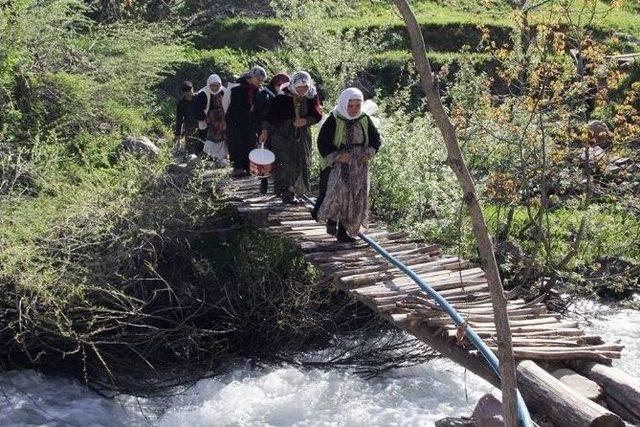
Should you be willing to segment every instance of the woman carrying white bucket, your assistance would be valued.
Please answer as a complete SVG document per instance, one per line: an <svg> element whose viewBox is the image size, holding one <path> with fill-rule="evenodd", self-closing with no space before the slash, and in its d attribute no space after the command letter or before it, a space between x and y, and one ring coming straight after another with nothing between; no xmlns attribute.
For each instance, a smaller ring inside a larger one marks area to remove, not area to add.
<svg viewBox="0 0 640 427"><path fill-rule="evenodd" d="M308 191L311 166L312 140L311 133L311 127L322 119L322 107L315 86L311 77L307 72L301 71L294 73L288 86L274 98L266 116L266 126L261 133L260 142L264 143L270 136L272 149L275 154L274 176L274 192L281 197L284 203L296 203L295 196L302 196Z"/></svg>

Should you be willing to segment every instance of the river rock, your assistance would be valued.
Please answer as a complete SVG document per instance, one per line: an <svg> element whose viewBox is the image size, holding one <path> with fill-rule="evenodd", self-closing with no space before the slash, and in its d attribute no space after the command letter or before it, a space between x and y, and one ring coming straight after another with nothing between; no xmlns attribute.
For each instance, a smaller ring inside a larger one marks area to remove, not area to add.
<svg viewBox="0 0 640 427"><path fill-rule="evenodd" d="M449 417L442 419L435 422L435 427L477 427L477 423L473 419L465 417L455 418L457 417Z"/></svg>
<svg viewBox="0 0 640 427"><path fill-rule="evenodd" d="M605 153L603 149L599 146L593 146L595 147L591 147L588 149L589 159L589 163L592 164L596 163L605 158ZM580 155L581 160L584 162L586 161L586 154L583 150Z"/></svg>
<svg viewBox="0 0 640 427"><path fill-rule="evenodd" d="M480 398L473 412L472 417L475 420L478 427L504 427L505 425L502 414L502 405L500 400L492 394L486 394Z"/></svg>
<svg viewBox="0 0 640 427"><path fill-rule="evenodd" d="M169 174L187 174L190 172L187 168L187 164L185 163L172 163L168 165L166 169Z"/></svg>
<svg viewBox="0 0 640 427"><path fill-rule="evenodd" d="M631 70L633 68L634 62L634 58L627 58L623 59L619 59L617 62L617 66L618 70L626 72Z"/></svg>
<svg viewBox="0 0 640 427"><path fill-rule="evenodd" d="M611 145L612 135L607 124L599 120L590 120L587 125L589 132L590 137L593 139L598 146L605 148Z"/></svg>
<svg viewBox="0 0 640 427"><path fill-rule="evenodd" d="M149 157L157 157L160 151L160 150L149 138L145 136L139 137L127 136L122 142L121 146L124 151L127 152L140 155L145 155Z"/></svg>
<svg viewBox="0 0 640 427"><path fill-rule="evenodd" d="M603 390L598 384L570 369L559 369L552 372L553 376L569 387L581 394L585 397L593 401L597 401L602 396Z"/></svg>

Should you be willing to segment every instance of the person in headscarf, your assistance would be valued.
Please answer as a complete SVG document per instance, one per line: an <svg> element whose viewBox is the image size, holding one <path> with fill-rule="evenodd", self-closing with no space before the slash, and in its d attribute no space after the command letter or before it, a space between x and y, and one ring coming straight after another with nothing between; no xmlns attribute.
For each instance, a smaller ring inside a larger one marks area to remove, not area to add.
<svg viewBox="0 0 640 427"><path fill-rule="evenodd" d="M206 94L208 99L204 110L206 114L204 126L205 126L206 132L203 151L210 156L215 162L217 166L227 166L228 151L225 139L225 131L226 127L225 118L225 112L223 106L223 100L225 92L221 78L216 74L212 74L207 81L208 85L199 92Z"/></svg>
<svg viewBox="0 0 640 427"><path fill-rule="evenodd" d="M236 86L231 88L229 103L226 113L227 133L227 142L233 167L233 176L242 176L247 174L249 169L249 153L255 146L257 135L254 114L256 94L266 78L266 71L261 66L254 66L249 72L239 78Z"/></svg>
<svg viewBox="0 0 640 427"><path fill-rule="evenodd" d="M181 86L182 96L177 105L176 112L176 118L174 128L175 148L178 152L182 151L182 138L183 136L187 138L195 135L197 136L197 114L194 108L195 108L193 85L190 81L184 81Z"/></svg>
<svg viewBox="0 0 640 427"><path fill-rule="evenodd" d="M222 100L223 92L222 83L220 77L216 74L212 74L208 78L205 86L195 94L194 105L194 109L197 120L197 135L187 138L187 146L189 154L202 154L205 140L207 137L210 122L208 115L214 102L216 102L215 98L219 95Z"/></svg>
<svg viewBox="0 0 640 427"><path fill-rule="evenodd" d="M379 132L372 120L363 110L364 96L358 88L349 88L343 91L336 106L323 124L318 136L318 148L327 166L322 170L320 180L320 193L312 214L315 219L327 222L327 232L337 237L338 242L352 242L356 240L352 237L359 233L361 226L366 225L368 215L369 161L375 156L382 142Z"/></svg>
<svg viewBox="0 0 640 427"><path fill-rule="evenodd" d="M256 96L254 107L254 122L256 125L256 134L259 134L263 128L267 127L266 116L270 108L273 101L277 95L282 93L282 87L290 82L290 77L285 73L278 73L272 77L268 85L261 89ZM268 184L268 178L261 178L260 192L263 194L267 194ZM271 149L270 138L267 137L266 141L261 141L267 149Z"/></svg>
<svg viewBox="0 0 640 427"><path fill-rule="evenodd" d="M305 70L294 73L289 84L282 94L276 96L266 116L265 126L260 137L260 141L265 141L270 136L272 149L276 158L273 176L275 193L280 196L285 203L296 203L295 196L302 196L309 188L312 147L310 127L322 119L323 111L311 76Z"/></svg>

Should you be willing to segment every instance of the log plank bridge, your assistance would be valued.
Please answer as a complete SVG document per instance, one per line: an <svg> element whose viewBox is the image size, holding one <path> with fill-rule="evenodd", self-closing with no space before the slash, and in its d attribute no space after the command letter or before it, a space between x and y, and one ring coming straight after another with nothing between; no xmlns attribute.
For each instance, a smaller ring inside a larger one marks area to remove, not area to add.
<svg viewBox="0 0 640 427"><path fill-rule="evenodd" d="M421 340L437 351L497 386L500 381L479 353L466 340L463 333L444 312L420 287L363 241L347 244L336 243L334 237L326 234L325 227L312 219L307 206L282 204L276 196L259 194L259 181L252 177L231 180L224 185L230 202L244 219L264 231L293 241L308 260L324 273L327 280L333 280L337 289L364 303L378 315ZM602 337L586 335L577 322L550 311L544 303L545 296L526 302L515 290L507 293L510 324L513 337L514 355L518 362L518 385L528 407L559 427L610 426L640 425L640 381L611 366L612 360L621 357L622 344L603 342ZM458 257L443 254L439 246L411 239L404 232L388 232L381 224L370 224L366 234L421 277L452 304L495 353L497 348L491 301L483 270ZM567 385L549 373L561 368L571 368L579 378L599 390L593 397Z"/></svg>

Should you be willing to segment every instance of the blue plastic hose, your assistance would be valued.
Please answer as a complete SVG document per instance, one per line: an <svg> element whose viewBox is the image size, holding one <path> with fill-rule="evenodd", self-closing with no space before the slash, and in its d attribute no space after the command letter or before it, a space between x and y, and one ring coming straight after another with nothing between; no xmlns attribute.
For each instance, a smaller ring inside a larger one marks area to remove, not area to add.
<svg viewBox="0 0 640 427"><path fill-rule="evenodd" d="M456 326L462 326L465 322L462 317L449 302L430 286L425 280L420 277L412 270L388 252L372 239L364 233L359 233L358 237L410 278L426 293L437 302L440 307L445 311L454 322ZM473 329L471 326L467 325L465 329L465 335L475 348L479 351L495 373L500 379L499 361L496 355L488 348L486 344ZM517 390L517 408L520 427L532 427L533 425L529 412L519 390ZM313 206L315 200L307 196L303 196L305 200Z"/></svg>

